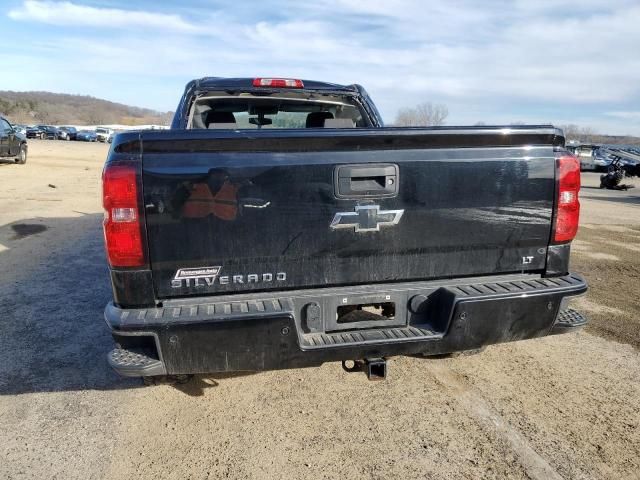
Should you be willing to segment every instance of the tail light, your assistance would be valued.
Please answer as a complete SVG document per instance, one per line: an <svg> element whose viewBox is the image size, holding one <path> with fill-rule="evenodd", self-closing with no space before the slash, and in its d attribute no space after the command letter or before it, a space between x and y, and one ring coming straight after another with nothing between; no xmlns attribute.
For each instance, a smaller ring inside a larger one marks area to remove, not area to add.
<svg viewBox="0 0 640 480"><path fill-rule="evenodd" d="M274 78L255 78L253 81L253 87L264 87L287 88L304 88L303 80L296 79Z"/></svg>
<svg viewBox="0 0 640 480"><path fill-rule="evenodd" d="M136 170L133 166L125 165L108 165L103 172L103 206L105 211L103 225L107 258L111 267L140 267L146 263L142 232L144 223L138 205L138 183Z"/></svg>
<svg viewBox="0 0 640 480"><path fill-rule="evenodd" d="M573 240L578 230L580 205L579 201L580 179L580 165L578 159L572 155L566 154L556 159L558 182L558 190L556 218L554 232L554 242L557 243L567 242Z"/></svg>

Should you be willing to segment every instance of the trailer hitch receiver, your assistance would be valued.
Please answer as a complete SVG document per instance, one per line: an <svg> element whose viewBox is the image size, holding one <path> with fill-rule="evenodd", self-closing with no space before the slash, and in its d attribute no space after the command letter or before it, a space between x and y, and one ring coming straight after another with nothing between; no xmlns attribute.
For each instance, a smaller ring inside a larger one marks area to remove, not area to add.
<svg viewBox="0 0 640 480"><path fill-rule="evenodd" d="M386 359L382 358L372 358L368 359L347 361L343 360L342 363L342 367L345 371L350 373L355 372L364 372L367 376L368 380L373 381L385 380L387 371Z"/></svg>

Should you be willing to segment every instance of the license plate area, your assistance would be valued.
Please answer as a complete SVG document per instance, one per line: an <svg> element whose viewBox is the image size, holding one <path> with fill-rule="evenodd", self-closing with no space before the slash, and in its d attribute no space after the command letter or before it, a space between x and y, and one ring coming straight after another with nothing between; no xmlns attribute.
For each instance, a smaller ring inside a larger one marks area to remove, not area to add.
<svg viewBox="0 0 640 480"><path fill-rule="evenodd" d="M360 323L366 321L391 321L395 320L395 303L391 302L386 302L378 304L362 304L342 306L338 306L336 316L336 320L338 324L355 323Z"/></svg>
<svg viewBox="0 0 640 480"><path fill-rule="evenodd" d="M400 298L396 298L397 294L384 294L380 295L369 295L337 298L332 300L329 313L325 318L325 332L401 326L406 325L406 308Z"/></svg>

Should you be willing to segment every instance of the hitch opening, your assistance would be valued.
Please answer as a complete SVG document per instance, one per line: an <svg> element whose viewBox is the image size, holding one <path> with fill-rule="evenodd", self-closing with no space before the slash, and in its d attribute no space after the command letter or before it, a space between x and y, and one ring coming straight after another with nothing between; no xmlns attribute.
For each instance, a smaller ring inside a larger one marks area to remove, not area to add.
<svg viewBox="0 0 640 480"><path fill-rule="evenodd" d="M347 373L360 372L364 372L367 376L368 380L375 381L385 380L387 371L386 359L382 358L372 358L374 359L354 360L342 360L342 367Z"/></svg>

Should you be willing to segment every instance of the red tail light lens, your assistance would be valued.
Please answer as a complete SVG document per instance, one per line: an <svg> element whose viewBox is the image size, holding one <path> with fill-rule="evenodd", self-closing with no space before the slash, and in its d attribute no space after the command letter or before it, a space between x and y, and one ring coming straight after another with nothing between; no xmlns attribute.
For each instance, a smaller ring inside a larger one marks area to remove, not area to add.
<svg viewBox="0 0 640 480"><path fill-rule="evenodd" d="M103 175L103 206L105 211L103 224L106 250L108 261L112 267L138 267L145 265L145 257L142 240L142 220L139 215L138 202L138 187L135 167L122 165L106 166Z"/></svg>
<svg viewBox="0 0 640 480"><path fill-rule="evenodd" d="M554 233L554 242L558 243L572 241L576 235L578 229L580 205L579 201L580 179L580 165L578 159L574 156L568 154L556 159L557 164L558 184L557 212Z"/></svg>
<svg viewBox="0 0 640 480"><path fill-rule="evenodd" d="M255 78L253 81L253 87L264 87L287 88L304 88L303 80L296 79L274 78Z"/></svg>

